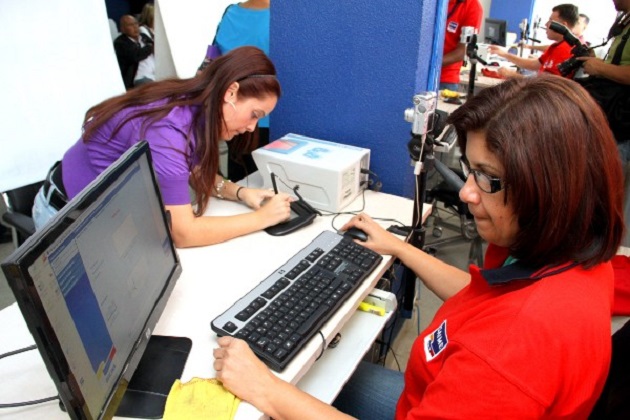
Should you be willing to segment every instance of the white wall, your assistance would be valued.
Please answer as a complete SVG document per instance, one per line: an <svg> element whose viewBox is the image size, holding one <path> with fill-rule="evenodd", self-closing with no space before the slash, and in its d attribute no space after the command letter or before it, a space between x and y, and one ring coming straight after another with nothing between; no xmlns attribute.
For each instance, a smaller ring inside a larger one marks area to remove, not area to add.
<svg viewBox="0 0 630 420"><path fill-rule="evenodd" d="M0 192L44 179L50 165L62 157L65 150L79 138L84 114L89 107L109 97L125 92L113 47L104 0L30 0L26 1L0 0L0 49L3 59L0 68L0 91L3 97L0 106Z"/></svg>
<svg viewBox="0 0 630 420"><path fill-rule="evenodd" d="M193 76L205 56L207 47L213 40L217 26L224 11L228 5L236 2L236 0L156 0L157 12L155 18L156 42L155 46L156 64L156 75L158 79L175 76L184 78Z"/></svg>
<svg viewBox="0 0 630 420"><path fill-rule="evenodd" d="M0 71L0 90L2 97L0 108L0 192L44 179L51 165L80 137L83 118L88 108L110 97L123 93L124 89L112 42L104 0L0 0L0 50L4 59ZM204 58L207 45L212 42L216 28L225 8L233 0L160 0L157 7L160 12L156 17L156 33L156 59L161 60L157 72L163 76L191 77Z"/></svg>

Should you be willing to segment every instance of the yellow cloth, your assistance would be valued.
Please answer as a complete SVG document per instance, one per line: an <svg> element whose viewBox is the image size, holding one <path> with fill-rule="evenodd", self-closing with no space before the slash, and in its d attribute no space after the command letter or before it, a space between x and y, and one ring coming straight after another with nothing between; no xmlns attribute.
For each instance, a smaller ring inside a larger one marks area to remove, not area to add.
<svg viewBox="0 0 630 420"><path fill-rule="evenodd" d="M163 420L203 419L232 420L238 407L240 400L224 388L220 381L216 379L210 379L194 378L186 383L182 383L177 379L171 389L167 398Z"/></svg>

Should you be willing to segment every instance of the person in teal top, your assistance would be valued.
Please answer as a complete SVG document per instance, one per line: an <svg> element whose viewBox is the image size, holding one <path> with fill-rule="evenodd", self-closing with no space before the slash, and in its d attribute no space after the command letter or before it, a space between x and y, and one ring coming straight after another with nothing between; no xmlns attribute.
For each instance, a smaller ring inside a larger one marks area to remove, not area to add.
<svg viewBox="0 0 630 420"><path fill-rule="evenodd" d="M217 30L213 44L218 47L223 55L235 48L246 45L251 45L262 49L268 56L269 52L269 42L270 0L249 0L244 2L230 5L225 11Z"/></svg>
<svg viewBox="0 0 630 420"><path fill-rule="evenodd" d="M213 43L223 55L238 47L245 46L256 46L269 55L269 47L270 5L270 0L249 0L244 2L230 5L226 9L217 29ZM250 154L239 156L230 149L230 157L228 163L228 178L236 180L240 179L257 170ZM260 120L258 124L258 148L269 143L269 116Z"/></svg>

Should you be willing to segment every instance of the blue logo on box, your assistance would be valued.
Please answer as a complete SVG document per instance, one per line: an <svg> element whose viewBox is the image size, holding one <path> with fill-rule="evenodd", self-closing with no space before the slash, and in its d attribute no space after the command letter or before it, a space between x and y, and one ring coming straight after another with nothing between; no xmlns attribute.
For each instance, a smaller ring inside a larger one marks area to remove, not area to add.
<svg viewBox="0 0 630 420"><path fill-rule="evenodd" d="M318 159L321 157L321 153L326 153L330 152L330 150L325 148L320 147L316 147L316 148L311 149L304 153L304 156L311 159Z"/></svg>

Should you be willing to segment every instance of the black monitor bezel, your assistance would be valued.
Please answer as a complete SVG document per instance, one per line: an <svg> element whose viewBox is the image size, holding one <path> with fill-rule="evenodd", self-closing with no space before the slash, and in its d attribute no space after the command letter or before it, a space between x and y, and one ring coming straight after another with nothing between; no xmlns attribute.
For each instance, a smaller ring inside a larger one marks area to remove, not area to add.
<svg viewBox="0 0 630 420"><path fill-rule="evenodd" d="M499 45L505 47L507 46L507 22L506 20L491 18L486 18L484 22L484 43L495 45ZM492 42L488 42L487 29L489 24L494 25L498 25L500 29L501 37L497 41L497 43Z"/></svg>
<svg viewBox="0 0 630 420"><path fill-rule="evenodd" d="M147 331L152 331L160 317L171 293L182 270L180 260L172 240L170 226L153 167L149 147L146 141L141 141L132 147L73 199L45 226L30 237L2 263L2 268L47 369L56 386L65 409L71 418L109 418L113 417L151 336ZM162 212L162 219L166 229L174 262L172 271L140 333L118 379L114 384L100 413L91 413L71 371L67 360L44 308L28 270L35 260L67 230L83 211L96 201L105 191L121 177L129 167L145 155L148 161L154 187Z"/></svg>

